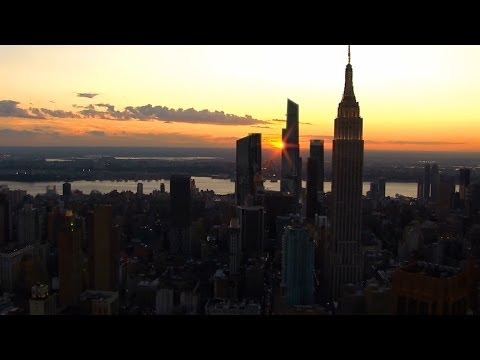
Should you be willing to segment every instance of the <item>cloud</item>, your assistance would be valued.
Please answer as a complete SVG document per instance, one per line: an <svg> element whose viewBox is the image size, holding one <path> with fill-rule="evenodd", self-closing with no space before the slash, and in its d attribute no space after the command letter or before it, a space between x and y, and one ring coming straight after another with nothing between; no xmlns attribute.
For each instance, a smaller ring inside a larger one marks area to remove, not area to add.
<svg viewBox="0 0 480 360"><path fill-rule="evenodd" d="M90 108L79 111L81 115L88 118L95 118L111 120L132 120L145 121L154 120L168 122L202 124L227 125L245 125L268 124L270 122L256 119L249 115L241 116L226 113L222 111L196 110L192 108L186 109L173 109L163 106L154 106L150 104L141 106L128 106L122 111L116 110L113 105L100 103L93 105L97 108L105 108L105 110L99 110Z"/></svg>
<svg viewBox="0 0 480 360"><path fill-rule="evenodd" d="M115 112L114 106L109 104L99 103L100 104L95 104L95 106L99 107L103 107L107 108L107 111L112 113Z"/></svg>
<svg viewBox="0 0 480 360"><path fill-rule="evenodd" d="M304 122L299 122L299 124L308 125L314 125L312 123Z"/></svg>
<svg viewBox="0 0 480 360"><path fill-rule="evenodd" d="M41 119L45 118L39 115L34 115L30 114L27 110L17 107L17 105L20 103L15 101L9 100L0 100L0 117L9 117L32 118Z"/></svg>
<svg viewBox="0 0 480 360"><path fill-rule="evenodd" d="M51 110L43 108L30 108L29 110L34 114L43 119L47 116L58 118L80 118L80 115L77 114L70 111L58 110Z"/></svg>
<svg viewBox="0 0 480 360"><path fill-rule="evenodd" d="M86 132L86 134L97 136L105 136L105 132L103 131L95 130L90 131Z"/></svg>
<svg viewBox="0 0 480 360"><path fill-rule="evenodd" d="M77 97L93 98L97 96L98 95L100 94L97 93L77 93Z"/></svg>
<svg viewBox="0 0 480 360"><path fill-rule="evenodd" d="M250 127L258 128L269 129L272 127L266 126L254 125Z"/></svg>
<svg viewBox="0 0 480 360"><path fill-rule="evenodd" d="M272 122L256 119L249 115L240 116L233 114L229 114L222 111L196 110L192 108L184 109L174 109L163 106L154 106L150 104L141 106L128 106L122 111L116 110L114 105L102 103L92 104L85 106L73 104L73 107L81 110L76 112L61 110L52 110L44 108L29 108L28 110L17 107L19 103L11 100L0 101L0 116L35 118L44 119L48 117L57 118L95 118L109 120L115 120L160 121L174 123L207 124L218 125L246 126L251 125L268 125Z"/></svg>
<svg viewBox="0 0 480 360"><path fill-rule="evenodd" d="M22 130L4 129L0 129L0 137L3 136L7 136L9 137L13 136L24 137L29 137L34 136L38 134L38 132L26 130Z"/></svg>
<svg viewBox="0 0 480 360"><path fill-rule="evenodd" d="M269 121L278 122L282 122L286 123L286 120L277 119L273 119Z"/></svg>
<svg viewBox="0 0 480 360"><path fill-rule="evenodd" d="M164 123L169 124L173 123L170 121L164 121Z"/></svg>

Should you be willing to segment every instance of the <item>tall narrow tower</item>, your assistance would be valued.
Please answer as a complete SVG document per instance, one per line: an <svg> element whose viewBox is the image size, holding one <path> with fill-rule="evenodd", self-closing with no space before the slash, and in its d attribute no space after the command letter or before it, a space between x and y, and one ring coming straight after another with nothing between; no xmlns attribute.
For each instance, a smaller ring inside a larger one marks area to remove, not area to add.
<svg viewBox="0 0 480 360"><path fill-rule="evenodd" d="M360 249L361 231L362 176L363 168L364 143L362 136L363 120L360 116L359 105L355 97L353 85L353 71L350 62L350 45L348 51L348 62L345 73L345 84L343 96L338 108L338 114L335 120L334 131L332 167L332 197L333 203L332 222L333 228L332 239L329 249L329 284L330 294L333 299L338 298L343 285L347 283L355 283L362 279L363 262Z"/></svg>
<svg viewBox="0 0 480 360"><path fill-rule="evenodd" d="M286 128L282 130L282 137L283 145L281 169L281 192L293 194L298 201L301 189L301 160L299 154L299 105L289 99L287 101L287 119Z"/></svg>
<svg viewBox="0 0 480 360"><path fill-rule="evenodd" d="M236 190L236 202L238 206L244 206L246 201L249 197L254 197L256 192L256 187L255 178L261 175L261 168L262 164L261 153L261 133L254 133L236 141L236 180L235 184Z"/></svg>

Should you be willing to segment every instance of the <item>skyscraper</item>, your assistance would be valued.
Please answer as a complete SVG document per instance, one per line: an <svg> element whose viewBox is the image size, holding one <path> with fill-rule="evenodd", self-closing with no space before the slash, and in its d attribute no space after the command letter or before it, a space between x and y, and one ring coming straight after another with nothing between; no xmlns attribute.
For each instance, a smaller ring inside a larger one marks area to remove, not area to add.
<svg viewBox="0 0 480 360"><path fill-rule="evenodd" d="M464 201L465 197L465 191L467 186L470 185L470 180L471 170L467 168L461 168L459 171L460 180L459 183L459 190L460 200Z"/></svg>
<svg viewBox="0 0 480 360"><path fill-rule="evenodd" d="M419 179L418 181L417 179L417 199L423 199L424 191L423 192L424 186L424 184L423 179Z"/></svg>
<svg viewBox="0 0 480 360"><path fill-rule="evenodd" d="M239 220L236 218L232 218L230 222L229 233L229 245L228 243L229 249L229 267L230 275L234 276L239 274L241 255L241 248L240 227Z"/></svg>
<svg viewBox="0 0 480 360"><path fill-rule="evenodd" d="M317 159L309 157L307 160L307 185L306 204L306 219L310 222L314 221L315 216L318 212L318 168Z"/></svg>
<svg viewBox="0 0 480 360"><path fill-rule="evenodd" d="M439 175L439 168L437 163L433 163L431 167L430 182L431 189L430 193L431 199L434 203L438 201L439 193L439 180L440 182Z"/></svg>
<svg viewBox="0 0 480 360"><path fill-rule="evenodd" d="M384 177L380 177L378 183L379 197L384 198L386 195L386 180Z"/></svg>
<svg viewBox="0 0 480 360"><path fill-rule="evenodd" d="M431 189L431 168L430 163L426 162L424 168L424 175L423 198L428 199L426 200L430 199Z"/></svg>
<svg viewBox="0 0 480 360"><path fill-rule="evenodd" d="M76 222L72 214L67 212L58 236L58 258L59 280L59 285L60 305L65 306L73 305L78 302L82 289L82 260L81 243L82 233L81 229Z"/></svg>
<svg viewBox="0 0 480 360"><path fill-rule="evenodd" d="M240 225L240 234L242 250L248 254L252 254L263 249L264 237L264 208L260 206L238 206L238 210Z"/></svg>
<svg viewBox="0 0 480 360"><path fill-rule="evenodd" d="M143 195L143 183L139 182L137 184L137 195L141 195L139 196Z"/></svg>
<svg viewBox="0 0 480 360"><path fill-rule="evenodd" d="M362 136L363 120L360 116L360 110L354 94L353 81L353 71L350 62L350 46L349 48L349 61L346 67L345 76L345 84L343 96L338 108L338 115L335 120L334 131L332 166L332 242L329 247L329 290L332 298L337 298L342 285L346 283L354 283L362 280L362 256L360 252L361 228L362 182L364 143Z"/></svg>
<svg viewBox="0 0 480 360"><path fill-rule="evenodd" d="M314 159L316 163L317 173L317 192L324 192L324 140L310 140L310 158Z"/></svg>
<svg viewBox="0 0 480 360"><path fill-rule="evenodd" d="M189 175L176 174L171 176L170 181L170 202L171 216L170 239L170 252L177 253L191 254L191 183L191 179Z"/></svg>
<svg viewBox="0 0 480 360"><path fill-rule="evenodd" d="M93 270L94 290L111 291L115 291L118 283L119 259L119 239L117 230L113 225L112 205L97 205L94 210L93 221Z"/></svg>
<svg viewBox="0 0 480 360"><path fill-rule="evenodd" d="M71 183L65 182L63 185L63 196L66 197L70 197L72 192L71 189Z"/></svg>
<svg viewBox="0 0 480 360"><path fill-rule="evenodd" d="M309 235L305 227L298 224L294 224L286 227L282 243L282 282L286 285L287 291L287 301L288 305L309 305L313 303L314 249L313 239Z"/></svg>
<svg viewBox="0 0 480 360"><path fill-rule="evenodd" d="M40 240L40 222L39 215L36 209L34 209L32 204L25 204L22 210L20 210L18 217L18 229L17 227L18 242L21 244L33 244Z"/></svg>
<svg viewBox="0 0 480 360"><path fill-rule="evenodd" d="M455 180L453 176L441 174L439 178L439 188L438 199L436 205L436 210L438 218L443 221L447 216L453 208L455 192Z"/></svg>
<svg viewBox="0 0 480 360"><path fill-rule="evenodd" d="M261 175L261 164L262 160L261 153L261 134L256 133L240 139L236 143L236 183L235 181L236 203L239 206L243 206L249 195L254 198L256 190L256 177Z"/></svg>
<svg viewBox="0 0 480 360"><path fill-rule="evenodd" d="M7 243L12 241L12 222L11 205L9 200L7 194L0 194L0 245Z"/></svg>
<svg viewBox="0 0 480 360"><path fill-rule="evenodd" d="M301 161L299 155L299 105L287 98L287 121L286 128L282 130L282 138L283 144L281 170L281 192L293 194L298 201L300 195L301 185Z"/></svg>

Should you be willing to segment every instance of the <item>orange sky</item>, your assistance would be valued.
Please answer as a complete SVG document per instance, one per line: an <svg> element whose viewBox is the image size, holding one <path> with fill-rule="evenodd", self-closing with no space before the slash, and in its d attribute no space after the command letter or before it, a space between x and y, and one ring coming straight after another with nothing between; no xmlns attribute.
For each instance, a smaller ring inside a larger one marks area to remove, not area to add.
<svg viewBox="0 0 480 360"><path fill-rule="evenodd" d="M323 138L327 148L331 147L334 120L343 89L345 66L347 62L347 46L335 46L0 46L0 141L2 145L91 146L172 146L234 147L236 139L254 132L261 132L266 147L278 145L285 118L287 97L299 104L301 147L307 148L310 138ZM480 151L480 130L477 104L480 91L480 46L352 46L352 60L355 91L364 122L365 148L374 150Z"/></svg>

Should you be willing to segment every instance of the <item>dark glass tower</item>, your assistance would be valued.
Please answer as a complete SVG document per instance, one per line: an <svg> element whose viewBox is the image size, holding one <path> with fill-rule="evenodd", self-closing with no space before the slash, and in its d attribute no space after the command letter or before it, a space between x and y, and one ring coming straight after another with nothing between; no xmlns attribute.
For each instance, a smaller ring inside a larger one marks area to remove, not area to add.
<svg viewBox="0 0 480 360"><path fill-rule="evenodd" d="M353 81L353 71L350 62L350 46L349 49L349 60L345 73L345 84L343 96L338 108L338 115L335 120L334 131L332 167L332 241L329 247L329 290L332 298L337 298L344 284L359 282L362 278L362 256L360 251L361 229L362 178L363 168L364 142L362 138L363 120L360 116L360 110L354 94Z"/></svg>
<svg viewBox="0 0 480 360"><path fill-rule="evenodd" d="M437 202L439 197L439 180L440 182L439 173L439 168L437 163L433 163L431 167L431 173L430 180L431 178L430 185L431 188L430 193L431 199L433 202Z"/></svg>
<svg viewBox="0 0 480 360"><path fill-rule="evenodd" d="M426 163L424 169L424 178L423 197L428 200L429 198L430 200L431 190L431 168L430 163Z"/></svg>
<svg viewBox="0 0 480 360"><path fill-rule="evenodd" d="M306 207L306 218L308 222L313 222L315 218L315 214L318 213L318 168L317 164L316 159L309 157L307 160L307 172Z"/></svg>
<svg viewBox="0 0 480 360"><path fill-rule="evenodd" d="M191 226L191 180L189 175L176 174L178 175L172 175L170 179L170 193L171 215L170 240L170 251L173 253L178 253L191 254L191 238L190 234Z"/></svg>
<svg viewBox="0 0 480 360"><path fill-rule="evenodd" d="M235 184L236 190L236 204L242 207L249 196L255 197L256 185L256 177L261 175L261 134L255 133L238 140L236 144L236 180Z"/></svg>
<svg viewBox="0 0 480 360"><path fill-rule="evenodd" d="M386 196L386 179L383 177L381 177L378 182L379 191L379 195L382 199L383 198Z"/></svg>
<svg viewBox="0 0 480 360"><path fill-rule="evenodd" d="M282 130L282 139L283 143L281 177L281 192L293 194L297 200L300 196L301 184L301 160L299 156L299 106L288 98L287 103L287 124L286 128Z"/></svg>
<svg viewBox="0 0 480 360"><path fill-rule="evenodd" d="M11 242L12 238L12 222L11 205L9 200L7 194L0 194L0 246L6 243Z"/></svg>
<svg viewBox="0 0 480 360"><path fill-rule="evenodd" d="M464 200L465 199L465 195L466 189L470 184L470 180L471 170L467 168L461 168L459 171L460 176L459 187L459 192L460 200Z"/></svg>
<svg viewBox="0 0 480 360"><path fill-rule="evenodd" d="M286 227L282 242L282 282L286 285L287 291L287 301L288 305L311 305L313 302L313 293L314 287L313 283L314 273L314 244L313 240L309 235L307 229L303 226L296 223Z"/></svg>
<svg viewBox="0 0 480 360"><path fill-rule="evenodd" d="M240 235L242 251L249 255L262 251L264 240L264 208L260 206L240 206L237 208L240 225Z"/></svg>
<svg viewBox="0 0 480 360"><path fill-rule="evenodd" d="M324 140L310 140L310 158L314 159L316 164L317 172L317 191L322 192L324 191Z"/></svg>

